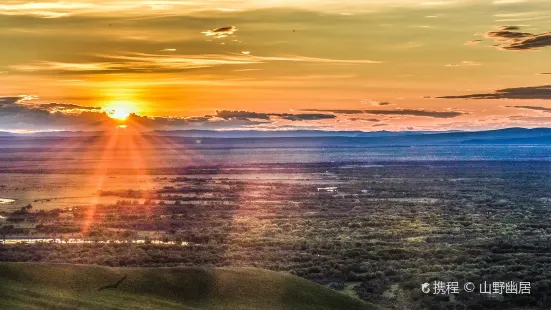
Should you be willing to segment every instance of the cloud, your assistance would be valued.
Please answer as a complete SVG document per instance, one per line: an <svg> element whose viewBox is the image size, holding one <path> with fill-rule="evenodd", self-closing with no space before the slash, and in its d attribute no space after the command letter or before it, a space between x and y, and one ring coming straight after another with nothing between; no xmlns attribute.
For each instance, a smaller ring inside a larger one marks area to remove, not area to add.
<svg viewBox="0 0 551 310"><path fill-rule="evenodd" d="M500 26L498 31L487 32L486 37L495 39L497 42L496 47L506 50L533 50L544 47L551 46L551 33L547 32L540 34L535 34L524 32L519 32L520 27L514 26Z"/></svg>
<svg viewBox="0 0 551 310"><path fill-rule="evenodd" d="M485 34L487 38L492 38L500 40L510 41L510 39L519 39L526 38L534 36L533 34L525 32L518 32L506 30L501 30L497 31L494 31L488 32Z"/></svg>
<svg viewBox="0 0 551 310"><path fill-rule="evenodd" d="M276 115L283 119L293 121L308 121L317 120L332 119L336 118L336 116L331 114L323 114L308 113L304 114L282 114Z"/></svg>
<svg viewBox="0 0 551 310"><path fill-rule="evenodd" d="M8 67L14 71L29 72L47 71L52 72L98 72L100 73L110 71L115 71L119 70L123 68L120 64L106 62L86 63L71 63L59 62L41 61L28 64L12 65Z"/></svg>
<svg viewBox="0 0 551 310"><path fill-rule="evenodd" d="M261 113L252 112L246 111L230 111L224 110L222 111L217 111L216 114L217 117L225 119L239 118L244 119L262 119L267 120L269 119L271 114Z"/></svg>
<svg viewBox="0 0 551 310"><path fill-rule="evenodd" d="M512 116L508 117L509 120L527 122L538 122L547 123L551 122L551 117L539 117L521 116Z"/></svg>
<svg viewBox="0 0 551 310"><path fill-rule="evenodd" d="M77 130L89 128L100 128L104 126L112 127L116 126L116 122L104 113L98 111L92 112L85 107L81 107L74 105L70 105L72 110L77 107L82 108L80 113L74 114L64 113L54 108L58 104L33 104L28 102L20 97L2 97L0 100L0 128L3 130L15 129L30 130L53 130L64 129ZM70 106L61 104L58 108L67 107Z"/></svg>
<svg viewBox="0 0 551 310"><path fill-rule="evenodd" d="M190 129L203 129L207 130L243 128L272 123L266 120L254 120L246 118L233 118L225 119L209 115L194 117L151 117L132 114L126 121L127 126L144 130L167 130Z"/></svg>
<svg viewBox="0 0 551 310"><path fill-rule="evenodd" d="M381 62L368 60L354 60L319 58L293 55L275 56L255 56L239 54L214 54L192 55L166 54L128 53L109 55L101 54L93 55L101 60L92 62L80 63L76 63L44 61L40 61L27 64L21 64L8 66L12 70L22 72L78 73L87 74L99 74L119 72L124 73L136 72L143 73L175 72L192 69L205 68L227 65L240 65L261 64L269 62L294 62L317 63L352 64L372 64Z"/></svg>
<svg viewBox="0 0 551 310"><path fill-rule="evenodd" d="M29 72L76 73L100 74L118 72L144 72L148 73L159 72L169 72L226 65L235 65L256 64L261 62L230 55L165 55L134 53L116 55L96 55L104 61L84 63L70 63L41 61L28 64L14 65L10 66L10 69L23 72Z"/></svg>
<svg viewBox="0 0 551 310"><path fill-rule="evenodd" d="M25 104L33 100L35 100L39 99L39 97L34 95L18 95L20 96L0 97L0 106L5 106L17 104Z"/></svg>
<svg viewBox="0 0 551 310"><path fill-rule="evenodd" d="M348 120L352 121L356 121L371 122L380 122L381 120L374 118L361 118L356 117L352 118L348 118Z"/></svg>
<svg viewBox="0 0 551 310"><path fill-rule="evenodd" d="M364 104L368 104L374 106L387 106L392 104L389 102L384 102L373 100L361 100L361 103Z"/></svg>
<svg viewBox="0 0 551 310"><path fill-rule="evenodd" d="M133 1L118 0L76 1L61 1L45 0L38 2L24 2L8 3L0 4L0 15L6 15L19 16L26 15L43 18L60 18L81 15L106 16L158 16L180 14L189 14L202 11L233 12L240 10L237 8L220 8L220 6L228 3L223 0L214 0L206 2L178 1L179 0L163 1L156 0L146 1L139 0Z"/></svg>
<svg viewBox="0 0 551 310"><path fill-rule="evenodd" d="M18 96L14 97L0 97L0 107L4 107L5 106L14 104L18 102L21 98Z"/></svg>
<svg viewBox="0 0 551 310"><path fill-rule="evenodd" d="M502 46L502 48L510 50L531 50L549 46L551 46L551 33L547 32L539 35L534 35L523 40L515 41L507 46Z"/></svg>
<svg viewBox="0 0 551 310"><path fill-rule="evenodd" d="M339 114L362 114L385 115L394 115L415 116L437 118L452 118L463 115L464 113L456 111L433 111L425 110L407 109L385 110L364 110L354 109L350 110L342 109L333 110L317 109L306 109L300 111L325 112Z"/></svg>
<svg viewBox="0 0 551 310"><path fill-rule="evenodd" d="M495 0L491 3L495 5L512 4L523 3L527 1L525 0Z"/></svg>
<svg viewBox="0 0 551 310"><path fill-rule="evenodd" d="M315 120L332 119L337 117L331 114L319 114L315 113L301 114L279 113L261 113L246 111L232 111L225 110L221 111L217 111L216 116L223 119L254 119L269 120L273 117L279 118L292 121L302 121Z"/></svg>
<svg viewBox="0 0 551 310"><path fill-rule="evenodd" d="M48 103L46 104L41 104L37 106L38 108L49 111L51 113L56 113L77 114L84 112L88 112L99 111L103 109L100 107L81 106L79 105L67 103Z"/></svg>
<svg viewBox="0 0 551 310"><path fill-rule="evenodd" d="M483 41L481 40L472 40L465 42L464 46L465 45L476 45L481 43Z"/></svg>
<svg viewBox="0 0 551 310"><path fill-rule="evenodd" d="M507 106L505 107L509 108L526 109L538 111L549 112L551 112L551 108L544 107L538 106Z"/></svg>
<svg viewBox="0 0 551 310"><path fill-rule="evenodd" d="M112 130L121 124L121 120L116 120L110 117L108 111L99 107L84 106L68 103L35 103L28 100L34 96L11 96L7 97L0 97L0 130L20 130L33 131L56 130ZM337 118L335 114L321 113L262 113L250 111L233 111L221 110L212 115L207 115L191 117L154 117L132 114L123 123L131 128L142 130L206 129L212 130L223 129L253 128L257 126L284 126L281 121L288 121L296 123L304 122L306 126L311 121L327 120Z"/></svg>
<svg viewBox="0 0 551 310"><path fill-rule="evenodd" d="M520 30L520 27L516 26L500 26L497 28L503 31L515 31Z"/></svg>
<svg viewBox="0 0 551 310"><path fill-rule="evenodd" d="M30 15L47 18L56 18L69 16L71 11L85 11L93 8L93 3L79 3L57 2L29 2L27 3L0 4L0 15Z"/></svg>
<svg viewBox="0 0 551 310"><path fill-rule="evenodd" d="M201 33L205 34L207 36L212 36L216 38L223 38L233 34L239 30L234 26L225 26L227 27L222 27L211 30L208 30Z"/></svg>
<svg viewBox="0 0 551 310"><path fill-rule="evenodd" d="M513 88L509 88L498 90L493 93L473 94L454 96L442 96L436 98L447 99L551 99L551 85L544 85L546 86L523 87Z"/></svg>
<svg viewBox="0 0 551 310"><path fill-rule="evenodd" d="M0 130L21 130L32 131L55 130L81 130L85 131L96 130L111 130L120 125L120 121L111 118L106 111L97 107L88 107L71 104L56 103L38 104L20 104L21 97L0 97ZM151 117L131 114L125 122L128 127L143 130L151 130L164 129L168 130L181 129L219 129L244 128L272 122L266 120L258 120L243 118L224 119L209 115L197 117Z"/></svg>
<svg viewBox="0 0 551 310"><path fill-rule="evenodd" d="M367 10L379 10L398 6L407 7L452 5L457 4L457 0L443 1L425 1L420 3L419 0L389 0L385 1L371 0L336 1L332 0L282 0L276 1L256 0L238 1L218 0L200 1L178 0L138 0L134 1L122 0L89 0L67 1L47 0L35 1L13 0L4 0L0 6L0 15L25 16L30 16L42 18L64 18L74 16L95 16L123 18L127 17L170 16L180 16L208 11L225 14L247 10L259 10L277 7L284 8L321 11L333 14L339 14L344 10L348 12Z"/></svg>
<svg viewBox="0 0 551 310"><path fill-rule="evenodd" d="M377 115L399 115L416 116L436 118L452 118L460 116L464 114L464 113L456 111L430 111L426 110L404 109L398 109L396 110L365 110L365 114L366 113Z"/></svg>
<svg viewBox="0 0 551 310"><path fill-rule="evenodd" d="M350 115L357 114L363 114L365 113L364 110L342 109L301 109L300 111L319 112L331 113L340 114L346 114Z"/></svg>
<svg viewBox="0 0 551 310"><path fill-rule="evenodd" d="M383 63L379 61L360 59L334 59L322 58L310 57L291 55L284 55L282 56L277 56L273 57L265 56L249 56L249 58L264 61L277 61L300 62L325 63L355 64L376 64Z"/></svg>
<svg viewBox="0 0 551 310"><path fill-rule="evenodd" d="M473 61L462 61L459 63L451 64L447 64L446 67L457 67L474 66L478 66L482 65L481 63Z"/></svg>

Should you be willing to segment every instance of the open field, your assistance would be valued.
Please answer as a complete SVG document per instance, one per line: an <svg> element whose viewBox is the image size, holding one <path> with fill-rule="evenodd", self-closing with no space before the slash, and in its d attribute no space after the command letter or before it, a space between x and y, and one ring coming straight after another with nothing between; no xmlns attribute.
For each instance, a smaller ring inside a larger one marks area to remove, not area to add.
<svg viewBox="0 0 551 310"><path fill-rule="evenodd" d="M63 171L62 166L49 170L4 171L0 176L1 198L15 198L16 202L3 205L3 224L0 232L3 238L55 238L62 243L20 244L0 245L0 261L14 261L161 267L194 266L227 267L253 267L289 272L306 279L393 309L472 309L543 309L551 307L547 296L551 275L549 254L551 250L551 196L548 189L551 184L551 163L542 155L539 160L499 160L482 157L477 160L421 160L412 151L395 160L379 156L365 161L342 161L310 162L278 162L285 157L272 157L273 163L257 163L253 153L251 161L228 162L224 165L178 165L141 170L116 169L113 162L105 170L84 166L73 171ZM460 294L451 298L422 294L419 288L421 283L436 281L525 281L531 283L531 295L504 295L497 298L480 294ZM451 147L441 150L441 158L460 151ZM73 189L90 201L71 200ZM516 154L523 151L498 148L497 154ZM372 154L386 152L371 147ZM544 154L543 150L531 150L532 154ZM331 157L330 149L320 156ZM93 182L96 176L105 182ZM71 239L84 240L76 244Z"/></svg>
<svg viewBox="0 0 551 310"><path fill-rule="evenodd" d="M419 288L421 283L437 280L450 281L527 281L532 283L532 295L491 298L478 294L460 294L453 303L458 307L481 304L488 309L501 309L527 305L533 309L545 308L548 302L544 297L551 273L547 267L551 250L550 201L547 185L551 183L551 165L546 162L383 162L373 165L335 163L290 165L285 172L289 177L269 178L270 172L282 174L280 165L226 167L221 177L208 168L163 176L157 180L171 184L155 190L120 189L101 192L118 199L114 205L86 205L68 209L32 210L14 213L11 218L22 220L3 227L7 238L26 236L53 237L69 241L55 244L23 244L0 247L0 259L6 261L35 261L122 266L207 266L258 267L278 271L287 271L309 280L335 288L344 287L346 292L391 308L444 309L450 303L449 299L421 294ZM177 244L171 245L117 243L139 239L160 240ZM69 243L71 237L92 241L86 244ZM337 186L337 192L327 192L326 187ZM179 246L180 242L189 242L189 246Z"/></svg>
<svg viewBox="0 0 551 310"><path fill-rule="evenodd" d="M76 309L214 309L251 309L328 310L333 309L370 310L379 308L291 275L252 268L219 268L215 269L197 268L109 268L96 266L11 263L0 263L0 308L13 309Z"/></svg>

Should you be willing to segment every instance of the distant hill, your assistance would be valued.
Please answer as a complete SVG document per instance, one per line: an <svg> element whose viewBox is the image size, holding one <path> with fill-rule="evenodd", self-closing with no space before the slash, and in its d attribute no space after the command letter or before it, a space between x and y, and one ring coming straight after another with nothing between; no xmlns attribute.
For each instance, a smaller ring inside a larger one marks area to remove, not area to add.
<svg viewBox="0 0 551 310"><path fill-rule="evenodd" d="M238 130L228 131L192 130L137 132L117 132L119 138L125 135L137 135L157 142L159 137L176 145L181 144L202 148L212 146L219 147L280 146L286 145L290 146L301 145L307 147L314 147L330 145L339 147L354 146L387 145L413 146L418 145L449 145L472 144L551 144L551 128L536 128L532 129L520 128L508 128L504 129L481 131L400 131L396 132L386 131L369 132L355 131L331 131L309 130L283 131L242 131ZM92 143L111 135L103 132L51 132L31 134L13 134L0 132L0 147L22 146L29 147L43 144L50 145L69 140L82 142L83 138Z"/></svg>
<svg viewBox="0 0 551 310"><path fill-rule="evenodd" d="M0 309L214 309L259 309L328 310L332 309L367 310L380 308L294 276L287 274L252 268L112 268L95 266L26 263L0 263Z"/></svg>
<svg viewBox="0 0 551 310"><path fill-rule="evenodd" d="M462 143L466 144L482 144L489 145L487 144L502 145L551 145L551 135L546 136L528 137L520 137L505 139L477 139L467 140Z"/></svg>
<svg viewBox="0 0 551 310"><path fill-rule="evenodd" d="M231 130L223 131L201 130L176 130L174 131L156 131L152 133L164 136L169 136L203 138L287 138L310 137L377 137L400 136L420 134L424 132L408 131L397 132L385 131L364 132L362 131L334 131L312 130L291 130L269 131L247 130Z"/></svg>
<svg viewBox="0 0 551 310"><path fill-rule="evenodd" d="M422 134L431 132L413 131L400 131L396 132L388 131L376 131L372 132L354 131L335 131L313 130L288 130L270 131L248 130L226 130L222 131L210 130L160 130L158 131L143 131L142 135L164 136L169 137L206 138L287 138L310 137L379 137L404 136ZM101 136L107 134L107 132L93 131L61 131L45 132L27 133L23 134L19 133L0 132L0 137L40 137L44 138L53 137L86 137ZM124 131L120 131L118 135L125 135Z"/></svg>

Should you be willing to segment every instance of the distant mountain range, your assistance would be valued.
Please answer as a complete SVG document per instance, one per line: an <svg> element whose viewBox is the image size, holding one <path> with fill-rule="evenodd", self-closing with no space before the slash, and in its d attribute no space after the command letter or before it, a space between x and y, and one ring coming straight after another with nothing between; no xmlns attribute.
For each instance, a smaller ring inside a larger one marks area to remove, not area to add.
<svg viewBox="0 0 551 310"><path fill-rule="evenodd" d="M167 136L189 137L200 138L287 138L310 137L380 137L403 136L416 135L426 133L419 131L404 131L400 132L382 131L371 132L355 131L332 131L310 130L276 131L235 130L227 131L192 130L191 130L178 130L174 131L155 131L158 135Z"/></svg>
<svg viewBox="0 0 551 310"><path fill-rule="evenodd" d="M311 137L361 137L365 138L382 137L409 136L416 135L440 133L449 133L458 131L441 131L437 132L431 131L377 131L373 132L355 131L334 131L312 130L297 130L275 131L243 130L228 130L224 131L206 130L179 130L167 131L159 130L142 133L145 135L154 135L172 137L209 138L288 138ZM27 133L17 133L0 131L0 137L63 137L96 136L105 135L106 133L99 131L60 131Z"/></svg>
<svg viewBox="0 0 551 310"><path fill-rule="evenodd" d="M143 136L162 136L182 143L193 142L197 139L201 139L204 144L219 144L223 141L232 140L240 140L244 143L261 140L267 143L266 139L276 139L280 142L293 140L316 141L337 141L346 145L350 144L403 145L425 145L474 144L520 144L551 145L551 128L536 128L532 129L520 128L509 128L504 129L481 131L404 131L400 132L382 131L373 132L351 131L330 131L308 130L286 131L256 131L252 130L246 131L239 130L227 131L189 130L143 132ZM65 131L61 132L46 132L27 134L20 134L5 132L0 132L0 139L17 140L28 138L34 139L39 138L63 138L96 137L106 135L101 132L78 132Z"/></svg>

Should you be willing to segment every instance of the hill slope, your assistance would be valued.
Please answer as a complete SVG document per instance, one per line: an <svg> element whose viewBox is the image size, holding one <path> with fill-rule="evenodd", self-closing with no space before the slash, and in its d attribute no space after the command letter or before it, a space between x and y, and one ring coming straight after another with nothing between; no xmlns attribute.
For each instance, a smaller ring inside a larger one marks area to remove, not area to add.
<svg viewBox="0 0 551 310"><path fill-rule="evenodd" d="M194 268L112 268L96 266L19 263L0 263L0 309L42 309L46 308L65 309L314 309L318 310L331 309L378 309L377 307L291 275L252 268L218 268L214 269Z"/></svg>

